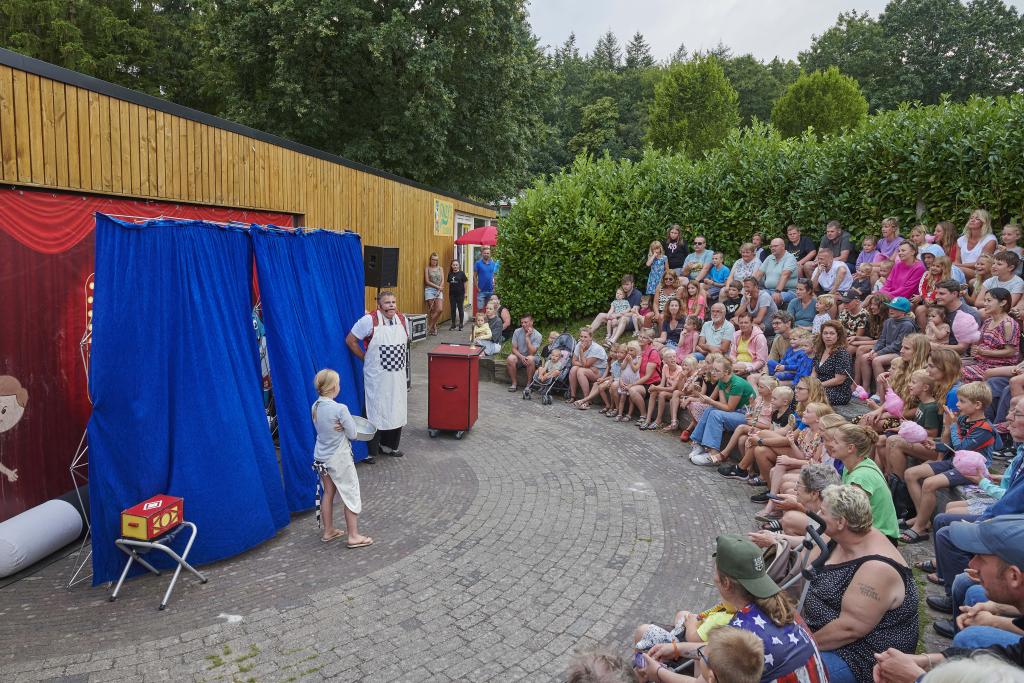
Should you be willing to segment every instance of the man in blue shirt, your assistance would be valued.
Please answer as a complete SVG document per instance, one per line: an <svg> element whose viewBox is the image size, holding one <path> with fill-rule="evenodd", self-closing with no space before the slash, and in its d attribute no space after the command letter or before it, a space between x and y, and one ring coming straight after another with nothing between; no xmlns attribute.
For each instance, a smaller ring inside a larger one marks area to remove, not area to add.
<svg viewBox="0 0 1024 683"><path fill-rule="evenodd" d="M476 278L476 286L478 290L477 305L477 310L483 310L487 302L494 293L495 289L495 279L499 266L499 262L491 259L490 247L485 246L482 250L481 259L477 260L474 265L474 270Z"/></svg>

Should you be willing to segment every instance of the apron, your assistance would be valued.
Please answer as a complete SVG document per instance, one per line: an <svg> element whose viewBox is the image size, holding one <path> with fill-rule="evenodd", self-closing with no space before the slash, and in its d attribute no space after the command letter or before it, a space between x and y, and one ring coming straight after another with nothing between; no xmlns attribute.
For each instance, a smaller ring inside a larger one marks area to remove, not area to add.
<svg viewBox="0 0 1024 683"><path fill-rule="evenodd" d="M390 323L383 313L379 313L379 324L373 328L373 335L365 352L364 371L365 398L367 419L379 430L389 430L403 427L407 421L406 358L408 335L397 313Z"/></svg>
<svg viewBox="0 0 1024 683"><path fill-rule="evenodd" d="M313 460L313 468L318 475L329 476L336 488L344 505L355 514L361 514L361 500L359 482L352 455L351 445L346 437L331 457L325 462ZM322 481L318 478L316 497L316 519L318 528L322 528L321 511Z"/></svg>

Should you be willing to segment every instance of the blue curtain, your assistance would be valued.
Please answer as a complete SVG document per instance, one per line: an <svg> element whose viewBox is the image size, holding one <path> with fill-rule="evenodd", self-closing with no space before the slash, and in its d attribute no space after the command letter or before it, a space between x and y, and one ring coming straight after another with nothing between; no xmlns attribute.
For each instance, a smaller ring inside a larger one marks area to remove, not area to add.
<svg viewBox="0 0 1024 683"><path fill-rule="evenodd" d="M94 328L90 375L93 412L88 427L94 585L116 579L126 559L113 543L119 535L121 510L161 492L184 497L184 518L197 524L198 536L189 559L203 564L235 555L269 538L289 523L281 477L263 408L257 343L251 320L252 245L246 230L226 228L198 221L155 221L136 226L97 214Z"/></svg>
<svg viewBox="0 0 1024 683"><path fill-rule="evenodd" d="M272 383L279 423L279 441L287 504L292 512L311 509L315 502L316 477L311 467L315 433L310 416L310 408L316 397L312 379L319 369L330 368L340 373L341 391L337 400L346 404L352 414L363 415L363 394L362 364L346 347L345 338L354 323L365 313L364 282L361 240L357 234L325 231L293 232L253 226L250 231L254 245L258 281L264 317ZM366 459L365 443L355 443L354 452L357 461Z"/></svg>

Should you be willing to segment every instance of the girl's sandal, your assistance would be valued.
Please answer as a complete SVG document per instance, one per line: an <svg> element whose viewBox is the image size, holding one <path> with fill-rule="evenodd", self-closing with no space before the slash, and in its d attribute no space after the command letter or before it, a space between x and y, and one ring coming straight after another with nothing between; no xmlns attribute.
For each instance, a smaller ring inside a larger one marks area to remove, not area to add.
<svg viewBox="0 0 1024 683"><path fill-rule="evenodd" d="M660 429L660 432L664 433L668 433L673 432L678 428L678 423L674 421Z"/></svg>
<svg viewBox="0 0 1024 683"><path fill-rule="evenodd" d="M588 410L590 405L588 401L583 401L575 404L578 410Z"/></svg>
<svg viewBox="0 0 1024 683"><path fill-rule="evenodd" d="M642 429L652 431L660 429L660 424L656 421L646 424Z"/></svg>

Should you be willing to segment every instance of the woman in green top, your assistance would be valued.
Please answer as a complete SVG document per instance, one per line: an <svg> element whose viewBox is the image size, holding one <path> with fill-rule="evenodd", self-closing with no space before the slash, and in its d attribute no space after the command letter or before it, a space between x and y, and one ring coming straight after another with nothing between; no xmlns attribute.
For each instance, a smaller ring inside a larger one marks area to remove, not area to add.
<svg viewBox="0 0 1024 683"><path fill-rule="evenodd" d="M724 431L732 431L747 420L745 409L756 393L751 384L743 378L733 374L733 362L726 357L714 361L712 367L712 378L718 381L710 396L700 395L699 400L708 406L691 435L692 439L696 444L690 454L691 463L702 465L715 464L721 461L720 448Z"/></svg>
<svg viewBox="0 0 1024 683"><path fill-rule="evenodd" d="M871 458L878 436L874 430L868 427L846 423L835 427L826 431L826 445L829 453L843 464L842 482L860 488L868 495L872 512L873 526L885 535L896 545L899 534L897 517L890 490L884 476L878 466Z"/></svg>

